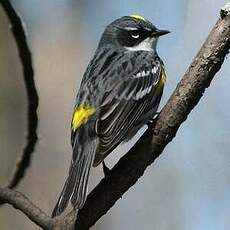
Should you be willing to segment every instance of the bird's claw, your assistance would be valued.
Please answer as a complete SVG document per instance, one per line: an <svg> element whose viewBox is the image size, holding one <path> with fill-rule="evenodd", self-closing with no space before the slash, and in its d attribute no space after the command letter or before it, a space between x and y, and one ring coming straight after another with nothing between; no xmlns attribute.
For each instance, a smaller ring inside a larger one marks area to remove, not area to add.
<svg viewBox="0 0 230 230"><path fill-rule="evenodd" d="M103 168L104 176L107 177L110 171L110 170L106 165L104 161L102 162Z"/></svg>

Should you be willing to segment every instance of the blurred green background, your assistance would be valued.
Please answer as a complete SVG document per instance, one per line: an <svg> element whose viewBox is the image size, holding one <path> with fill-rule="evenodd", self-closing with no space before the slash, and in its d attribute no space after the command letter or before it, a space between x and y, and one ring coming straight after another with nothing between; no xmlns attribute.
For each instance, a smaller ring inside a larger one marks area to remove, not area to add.
<svg viewBox="0 0 230 230"><path fill-rule="evenodd" d="M143 15L160 28L172 31L170 35L161 39L158 46L159 53L167 66L167 83L161 105L163 106L218 18L219 10L227 1L221 0L154 0L122 0L112 1L100 0L96 1L82 0L48 0L44 1L34 0L13 0L12 2L25 23L31 50L33 55L35 78L40 100L39 111L39 127L38 131L39 139L32 163L18 189L27 195L44 211L51 213L62 187L68 168L71 156L70 137L70 122L75 95L85 69L94 52L101 34L108 23L121 16L137 13ZM92 229L119 230L129 229L180 230L229 230L230 222L229 216L230 210L230 156L229 152L230 140L230 109L229 105L230 65L228 58L197 107L192 112L187 120L180 129L177 136L155 163L148 168L145 174ZM1 7L0 9L0 183L4 184L10 176L16 160L20 154L24 143L26 127L26 101L24 85L22 78L22 69L14 39L11 34L9 23ZM15 230L39 229L21 213L8 206L0 208L0 229ZM101 166L93 170L90 185L91 190L102 176ZM109 166L113 165L118 156L112 155L108 160Z"/></svg>

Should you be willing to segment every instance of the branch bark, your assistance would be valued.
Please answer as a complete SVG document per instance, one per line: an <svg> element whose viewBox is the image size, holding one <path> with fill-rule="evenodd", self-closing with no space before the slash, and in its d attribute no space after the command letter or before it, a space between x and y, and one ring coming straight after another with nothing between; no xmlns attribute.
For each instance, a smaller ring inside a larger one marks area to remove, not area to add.
<svg viewBox="0 0 230 230"><path fill-rule="evenodd" d="M0 188L0 196L3 201L7 203L12 205L15 209L19 209L20 210L30 219L39 226L43 228L44 229L52 229L52 228L54 224L54 220L49 217L40 209L31 202L26 196L19 192L11 190L12 189L6 188Z"/></svg>
<svg viewBox="0 0 230 230"><path fill-rule="evenodd" d="M88 229L103 215L112 207L115 203L143 174L146 168L161 154L165 147L175 136L181 124L184 122L191 111L196 105L202 96L205 90L210 84L214 76L219 70L230 48L230 24L229 7L226 7L221 10L221 17L217 22L197 55L176 88L174 92L161 112L156 122L154 131L149 130L138 142L114 167L111 171L108 177L102 180L98 186L90 193L83 209L79 211L76 222L75 229L80 230Z"/></svg>
<svg viewBox="0 0 230 230"><path fill-rule="evenodd" d="M8 188L13 188L18 185L20 181L24 176L25 172L30 165L31 157L35 147L37 140L37 133L36 133L38 122L37 110L38 106L38 101L39 101L37 92L34 80L34 74L32 62L32 57L27 41L22 22L9 0L0 0L0 2L4 10L8 17L12 27L12 32L14 36L22 65L23 71L24 81L27 94L28 105L27 118L27 136L25 146L23 150L22 154L18 160L14 171L12 177L8 183Z"/></svg>

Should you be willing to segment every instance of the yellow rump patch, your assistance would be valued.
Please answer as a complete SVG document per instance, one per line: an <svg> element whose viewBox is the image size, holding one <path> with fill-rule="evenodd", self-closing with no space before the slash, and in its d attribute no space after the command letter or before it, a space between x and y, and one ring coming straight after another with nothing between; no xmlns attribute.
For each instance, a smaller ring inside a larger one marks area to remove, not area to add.
<svg viewBox="0 0 230 230"><path fill-rule="evenodd" d="M76 108L73 115L72 122L71 127L72 125L72 130L74 131L80 127L82 125L87 123L91 115L92 116L96 111L96 109L87 105L83 104Z"/></svg>
<svg viewBox="0 0 230 230"><path fill-rule="evenodd" d="M130 15L129 17L140 20L146 21L144 17L139 15Z"/></svg>

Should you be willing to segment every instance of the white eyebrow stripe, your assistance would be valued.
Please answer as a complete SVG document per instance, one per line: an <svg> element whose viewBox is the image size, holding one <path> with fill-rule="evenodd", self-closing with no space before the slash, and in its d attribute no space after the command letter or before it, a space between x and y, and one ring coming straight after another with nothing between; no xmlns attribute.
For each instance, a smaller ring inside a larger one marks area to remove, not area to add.
<svg viewBox="0 0 230 230"><path fill-rule="evenodd" d="M134 27L125 27L126 30L131 31L138 30L138 28Z"/></svg>

